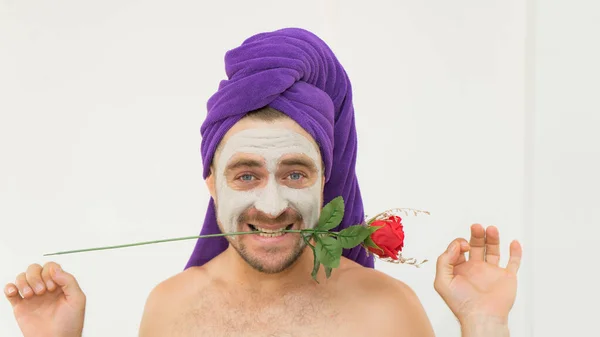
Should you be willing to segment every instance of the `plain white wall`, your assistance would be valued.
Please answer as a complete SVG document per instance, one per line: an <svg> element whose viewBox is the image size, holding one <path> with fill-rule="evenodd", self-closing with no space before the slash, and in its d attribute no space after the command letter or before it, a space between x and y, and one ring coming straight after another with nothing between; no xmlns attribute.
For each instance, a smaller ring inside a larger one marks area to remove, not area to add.
<svg viewBox="0 0 600 337"><path fill-rule="evenodd" d="M205 103L223 77L223 54L254 33L295 25L311 30L327 41L345 66L353 82L359 141L358 173L368 214L394 207L411 207L431 211L431 217L406 217L406 255L433 260L421 268L380 263L376 267L409 284L421 298L438 336L460 336L457 322L432 287L436 258L453 238L467 235L471 222L499 226L505 254L509 239L521 239L526 250L518 299L511 317L512 336L531 336L532 269L524 210L528 152L525 86L527 7L523 1L340 1L245 1L225 2L175 1L3 1L0 8L0 283L10 282L31 263L49 261L40 255L48 252L198 234L208 198L201 176L199 128L205 114ZM135 336L147 294L156 284L183 269L195 242L188 241L118 250L53 257L77 277L88 296L85 336ZM8 302L0 303L0 336L19 336Z"/></svg>
<svg viewBox="0 0 600 337"><path fill-rule="evenodd" d="M528 146L532 147L534 156L529 169L531 193L528 203L532 206L529 216L534 225L528 235L532 240L533 254L531 260L534 287L529 299L533 304L534 336L597 336L600 298L600 275L597 270L598 245L600 234L600 69L600 2L588 0L565 1L547 0L536 0L530 27L534 34L531 45L528 90L531 94L527 109L534 112L530 123L533 127Z"/></svg>

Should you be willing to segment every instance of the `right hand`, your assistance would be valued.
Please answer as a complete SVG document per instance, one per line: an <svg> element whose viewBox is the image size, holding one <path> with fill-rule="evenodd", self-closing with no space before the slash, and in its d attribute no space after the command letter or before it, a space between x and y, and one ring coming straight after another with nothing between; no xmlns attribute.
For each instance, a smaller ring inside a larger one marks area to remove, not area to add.
<svg viewBox="0 0 600 337"><path fill-rule="evenodd" d="M26 272L18 275L15 282L7 284L4 290L7 298L12 306L15 317L24 337L81 337L82 333L85 313L86 296L82 291L73 275L61 270L59 265L53 262L49 262L42 267L38 264L33 264L29 266Z"/></svg>

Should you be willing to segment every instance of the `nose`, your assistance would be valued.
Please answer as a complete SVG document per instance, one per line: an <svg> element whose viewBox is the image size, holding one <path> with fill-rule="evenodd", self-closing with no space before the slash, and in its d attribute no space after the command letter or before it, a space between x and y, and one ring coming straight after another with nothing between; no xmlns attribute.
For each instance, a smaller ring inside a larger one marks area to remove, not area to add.
<svg viewBox="0 0 600 337"><path fill-rule="evenodd" d="M258 199L255 204L255 208L260 211L275 218L282 214L289 206L287 201L283 198L275 181L274 176L273 179L269 179L269 181L261 193Z"/></svg>

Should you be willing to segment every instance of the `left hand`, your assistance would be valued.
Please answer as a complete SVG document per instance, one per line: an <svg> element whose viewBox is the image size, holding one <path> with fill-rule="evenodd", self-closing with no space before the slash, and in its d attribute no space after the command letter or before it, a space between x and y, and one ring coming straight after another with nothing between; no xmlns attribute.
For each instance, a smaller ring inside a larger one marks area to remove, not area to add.
<svg viewBox="0 0 600 337"><path fill-rule="evenodd" d="M460 238L452 241L447 250L438 258L436 275L434 287L455 315L463 325L472 321L490 320L503 323L507 322L509 313L515 301L517 288L517 273L521 262L522 248L517 240L510 243L510 258L506 268L499 267L500 254L499 235L497 228L491 226L485 229L480 224L476 224L471 227L471 236L469 244L465 239ZM469 252L469 260L465 258L465 252Z"/></svg>

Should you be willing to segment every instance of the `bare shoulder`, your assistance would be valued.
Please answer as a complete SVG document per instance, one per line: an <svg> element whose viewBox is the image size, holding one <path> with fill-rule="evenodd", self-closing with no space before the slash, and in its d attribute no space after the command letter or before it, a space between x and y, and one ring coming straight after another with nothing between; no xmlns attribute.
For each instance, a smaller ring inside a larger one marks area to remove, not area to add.
<svg viewBox="0 0 600 337"><path fill-rule="evenodd" d="M169 278L161 282L150 292L145 305L139 332L139 337L146 337L172 335L173 327L177 322L182 312L186 307L186 303L200 291L209 284L209 278L204 267L192 267Z"/></svg>
<svg viewBox="0 0 600 337"><path fill-rule="evenodd" d="M366 324L373 326L379 336L434 336L432 326L416 293L405 283L386 274L371 268L365 268L353 262L346 262L344 269L340 270L338 277L340 288L351 295L352 301L360 301L360 310L364 311L362 316L367 320Z"/></svg>

